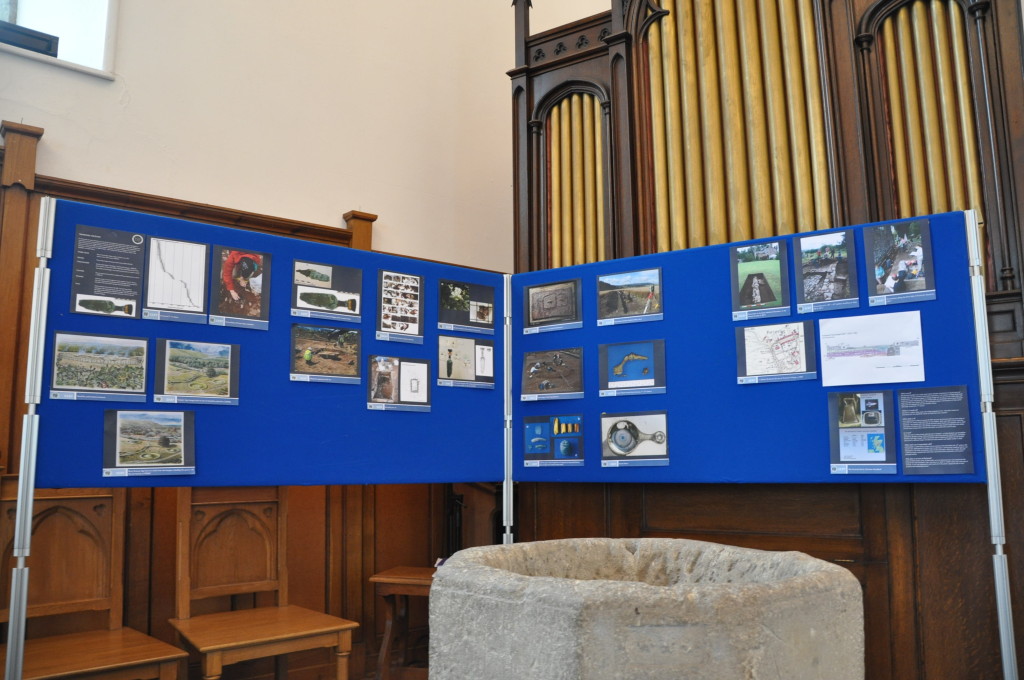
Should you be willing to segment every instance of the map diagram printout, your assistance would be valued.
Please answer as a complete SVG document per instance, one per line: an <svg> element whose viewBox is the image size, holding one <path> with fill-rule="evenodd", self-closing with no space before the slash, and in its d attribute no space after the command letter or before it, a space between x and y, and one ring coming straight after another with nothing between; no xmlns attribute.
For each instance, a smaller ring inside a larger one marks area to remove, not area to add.
<svg viewBox="0 0 1024 680"><path fill-rule="evenodd" d="M820 338L823 386L908 382L921 382L925 379L920 311L825 319L820 320Z"/></svg>
<svg viewBox="0 0 1024 680"><path fill-rule="evenodd" d="M816 367L814 363L813 322L796 322L741 328L737 328L737 372L739 384L788 380L812 379L816 377Z"/></svg>
<svg viewBox="0 0 1024 680"><path fill-rule="evenodd" d="M762 327L749 327L744 330L746 351L747 373L755 375L801 372L806 370L806 358L803 341L804 336L802 324L782 324Z"/></svg>

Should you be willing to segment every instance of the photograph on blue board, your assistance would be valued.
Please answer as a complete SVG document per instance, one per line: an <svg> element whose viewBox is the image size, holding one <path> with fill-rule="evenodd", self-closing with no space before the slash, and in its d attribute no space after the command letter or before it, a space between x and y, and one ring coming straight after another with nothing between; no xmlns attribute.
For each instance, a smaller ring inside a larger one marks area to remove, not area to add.
<svg viewBox="0 0 1024 680"><path fill-rule="evenodd" d="M542 395L547 396L569 394L582 396L583 385L582 364L583 349L579 347L553 350L534 351L525 353L522 376L522 395L526 401L529 395Z"/></svg>
<svg viewBox="0 0 1024 680"><path fill-rule="evenodd" d="M211 283L212 289L211 314L225 318L263 320L269 320L269 282L270 254L217 246L214 249L214 277Z"/></svg>
<svg viewBox="0 0 1024 680"><path fill-rule="evenodd" d="M662 313L662 297L661 268L648 269L601 276L597 276L598 296L598 321L632 317L643 317Z"/></svg>
<svg viewBox="0 0 1024 680"><path fill-rule="evenodd" d="M421 276L383 270L378 271L378 281L380 288L377 327L378 331L389 335L412 336L422 336L423 281Z"/></svg>
<svg viewBox="0 0 1024 680"><path fill-rule="evenodd" d="M797 241L797 251L794 255L798 311L817 311L858 306L856 255L853 232L849 230L838 231L800 237Z"/></svg>
<svg viewBox="0 0 1024 680"><path fill-rule="evenodd" d="M447 330L456 329L466 331L492 330L494 326L494 305L495 289L491 286L446 280L440 280L439 285L438 324L440 328Z"/></svg>
<svg viewBox="0 0 1024 680"><path fill-rule="evenodd" d="M296 260L293 263L293 283L292 316L312 316L322 318L347 317L358 317L361 313L361 270L347 267Z"/></svg>
<svg viewBox="0 0 1024 680"><path fill-rule="evenodd" d="M105 414L104 424L105 436L104 467L109 469L128 468L180 468L194 465L194 449L192 419L192 412L172 411L149 411L137 410L119 411L107 410Z"/></svg>
<svg viewBox="0 0 1024 680"><path fill-rule="evenodd" d="M932 259L929 221L924 218L868 227L864 231L865 251L869 269L867 277L870 282L869 300L870 304L890 304L935 299L934 273L931 268Z"/></svg>
<svg viewBox="0 0 1024 680"><path fill-rule="evenodd" d="M580 283L577 279L547 284L531 286L525 289L526 307L525 319L527 327L535 327L553 325L572 324L580 322Z"/></svg>
<svg viewBox="0 0 1024 680"><path fill-rule="evenodd" d="M157 363L158 383L155 388L155 393L170 395L228 397L237 397L239 345L162 339L158 341Z"/></svg>
<svg viewBox="0 0 1024 680"><path fill-rule="evenodd" d="M558 414L560 415L531 416L524 418L523 430L524 440L524 467L582 466L584 461L582 416L578 414Z"/></svg>
<svg viewBox="0 0 1024 680"><path fill-rule="evenodd" d="M494 383L493 340L440 335L438 339L438 381L445 386L459 386L455 383Z"/></svg>
<svg viewBox="0 0 1024 680"><path fill-rule="evenodd" d="M830 458L832 474L896 474L896 452L895 429L892 416L893 404L891 391L869 391L865 392L833 392L828 395L831 443Z"/></svg>
<svg viewBox="0 0 1024 680"><path fill-rule="evenodd" d="M368 408L377 405L391 411L391 407L415 407L413 408L398 408L394 410L416 410L429 411L431 400L430 377L430 360L374 355L368 357L369 372L368 389Z"/></svg>
<svg viewBox="0 0 1024 680"><path fill-rule="evenodd" d="M600 385L599 383L600 396L617 396L629 394L664 392L666 374L664 340L659 339L599 345Z"/></svg>
<svg viewBox="0 0 1024 680"><path fill-rule="evenodd" d="M290 369L291 374L329 377L360 378L360 333L359 329L331 327L305 324L293 324L291 338L291 364Z"/></svg>
<svg viewBox="0 0 1024 680"><path fill-rule="evenodd" d="M140 338L57 332L54 341L54 363L51 384L52 390L143 394L146 389L146 374L148 342L146 338Z"/></svg>
<svg viewBox="0 0 1024 680"><path fill-rule="evenodd" d="M787 260L787 247L785 241L772 241L754 244L731 247L732 305L734 319L753 318L788 314L790 305Z"/></svg>
<svg viewBox="0 0 1024 680"><path fill-rule="evenodd" d="M668 464L667 411L651 411L649 412L619 413L615 414L602 413L601 418L602 442L602 467L619 467L634 464L646 465L657 464Z"/></svg>

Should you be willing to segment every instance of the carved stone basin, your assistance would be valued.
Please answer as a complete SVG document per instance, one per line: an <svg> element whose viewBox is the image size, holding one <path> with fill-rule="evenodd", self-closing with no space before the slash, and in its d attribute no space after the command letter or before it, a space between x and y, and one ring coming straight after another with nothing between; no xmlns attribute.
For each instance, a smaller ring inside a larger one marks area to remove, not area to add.
<svg viewBox="0 0 1024 680"><path fill-rule="evenodd" d="M796 552L768 552L681 539L572 539L466 549L455 554L436 572L430 594L430 680L662 680L862 680L864 676L864 638L861 588L856 578L842 567Z"/></svg>

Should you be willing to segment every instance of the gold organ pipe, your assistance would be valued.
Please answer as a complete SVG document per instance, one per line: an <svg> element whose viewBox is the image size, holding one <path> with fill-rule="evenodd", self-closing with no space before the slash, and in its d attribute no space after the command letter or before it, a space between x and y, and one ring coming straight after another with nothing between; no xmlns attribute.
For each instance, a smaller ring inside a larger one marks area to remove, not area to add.
<svg viewBox="0 0 1024 680"><path fill-rule="evenodd" d="M581 95L577 93L572 95L570 99L571 125L571 140L572 152L571 156L572 186L571 194L572 198L573 264L582 264L585 260L584 203L584 191L583 187L584 177L582 102Z"/></svg>
<svg viewBox="0 0 1024 680"><path fill-rule="evenodd" d="M697 26L697 35L699 74L702 90L700 98L704 155L705 180L710 190L704 192L707 209L708 239L710 244L725 243L728 239L726 224L727 214L725 188L726 184L722 142L723 136L714 13L710 2L700 2Z"/></svg>
<svg viewBox="0 0 1024 680"><path fill-rule="evenodd" d="M697 53L697 41L693 0L675 0L677 9L676 17L677 51L680 57L681 93L681 113L684 127L682 139L686 181L685 185L687 213L687 245L691 247L707 245L709 231L706 218L704 162L704 154L700 115L702 97L698 86L699 64Z"/></svg>
<svg viewBox="0 0 1024 680"><path fill-rule="evenodd" d="M773 225L772 187L768 135L768 116L765 103L765 75L763 70L757 4L741 0L737 7L741 32L739 39L743 78L745 121L747 133L747 160L749 167L752 216L752 237L757 238L768 237L774 234Z"/></svg>
<svg viewBox="0 0 1024 680"><path fill-rule="evenodd" d="M832 227L831 210L831 190L829 180L829 171L824 119L824 110L817 49L817 39L813 8L810 0L800 0L799 9L804 78L804 88L807 95L807 115L810 145L810 158L814 196L814 220L805 222L801 226L806 229L826 229Z"/></svg>
<svg viewBox="0 0 1024 680"><path fill-rule="evenodd" d="M604 127L601 103L595 96L592 103L593 116L595 123L595 176L596 196L595 225L597 245L597 261L603 261L607 258L605 229L604 154L603 133Z"/></svg>
<svg viewBox="0 0 1024 680"><path fill-rule="evenodd" d="M906 120L907 146L909 153L913 207L912 214L919 215L928 214L928 192L924 154L924 145L920 129L916 122L920 120L917 76L913 48L912 33L909 10L905 7L897 12L898 51L900 60L901 90Z"/></svg>
<svg viewBox="0 0 1024 680"><path fill-rule="evenodd" d="M930 5L932 34L935 50L938 87L939 110L941 117L941 127L946 161L944 165L948 179L949 201L948 209L958 210L967 209L962 151L958 135L959 120L953 73L952 52L950 44L949 21L945 2L941 0L932 0Z"/></svg>
<svg viewBox="0 0 1024 680"><path fill-rule="evenodd" d="M677 31L674 17L675 9L673 0L663 0L663 6L670 14L660 22L662 29L662 60L660 66L663 74L665 105L668 187L669 213L664 217L668 224L668 239L663 248L660 244L661 238L659 231L659 251L687 248L687 215L685 200L685 180L682 125L681 93Z"/></svg>
<svg viewBox="0 0 1024 680"><path fill-rule="evenodd" d="M743 98L738 46L739 38L734 0L718 0L715 4L717 37L721 79L723 84L722 105L724 132L726 187L728 198L729 241L749 240L751 236L751 225L749 187L746 158L746 141Z"/></svg>
<svg viewBox="0 0 1024 680"><path fill-rule="evenodd" d="M567 98L559 104L559 113L562 127L561 144L562 165L559 169L561 173L562 239L561 238L563 267L573 264L572 252L573 248L572 221L572 192L571 103Z"/></svg>
<svg viewBox="0 0 1024 680"><path fill-rule="evenodd" d="M922 124L925 141L925 170L928 181L930 200L928 212L944 212L948 210L948 204L943 167L945 163L942 151L942 135L940 127L934 70L934 60L928 25L928 16L924 0L917 0L912 6L913 46L918 59L918 94L922 110Z"/></svg>
<svg viewBox="0 0 1024 680"><path fill-rule="evenodd" d="M665 132L665 110L664 79L661 65L662 59L661 23L656 23L651 26L648 43L651 102L652 156L654 174L654 184L656 249L660 252L668 249L670 241L669 236L670 223L668 219L669 209L668 166L668 145Z"/></svg>
<svg viewBox="0 0 1024 680"><path fill-rule="evenodd" d="M778 21L778 11L776 0L764 0L759 3L761 32L764 37L762 44L767 100L767 117L770 148L771 170L774 204L774 229L776 233L790 233L794 231L795 217L793 174L789 143L789 127L786 106L786 87L781 46L781 33Z"/></svg>
<svg viewBox="0 0 1024 680"><path fill-rule="evenodd" d="M779 233L791 233L795 226L801 231L808 222L813 220L814 199L810 168L811 163L808 136L808 126L801 59L799 53L794 54L794 49L791 47L783 52L783 61L786 77L786 88L794 173L794 187L797 225L779 225ZM797 15L792 1L782 0L779 4L781 33L780 40L784 46L799 46L800 35Z"/></svg>
<svg viewBox="0 0 1024 680"><path fill-rule="evenodd" d="M552 267L562 267L561 252L561 140L561 131L559 109L556 105L549 114L549 134L548 145L550 160L548 170L549 180L550 250L549 257Z"/></svg>
<svg viewBox="0 0 1024 680"><path fill-rule="evenodd" d="M979 222L984 226L983 204L979 155L976 137L976 123L974 114L965 29L965 17L958 3L950 2L951 49L956 76L955 81L959 106L961 143L963 150L969 207L979 212Z"/></svg>
<svg viewBox="0 0 1024 680"><path fill-rule="evenodd" d="M884 22L882 28L882 44L886 74L888 101L891 112L892 138L892 147L895 170L898 216L904 218L912 216L912 204L904 123L905 119L902 103L898 61L894 33L893 22L890 18Z"/></svg>
<svg viewBox="0 0 1024 680"><path fill-rule="evenodd" d="M590 95L585 95L581 103L583 116L584 194L584 213L583 217L585 232L585 262L592 262L596 261L597 246L595 228L596 200L596 193L594 167L595 157L594 111L590 99Z"/></svg>

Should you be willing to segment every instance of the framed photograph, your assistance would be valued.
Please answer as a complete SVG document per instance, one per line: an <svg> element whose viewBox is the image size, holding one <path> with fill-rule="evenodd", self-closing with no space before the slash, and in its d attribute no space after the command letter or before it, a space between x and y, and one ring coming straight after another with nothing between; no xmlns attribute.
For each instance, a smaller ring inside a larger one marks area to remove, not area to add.
<svg viewBox="0 0 1024 680"><path fill-rule="evenodd" d="M662 301L663 293L661 268L649 269L597 277L598 297L598 326L647 321L655 321L663 319Z"/></svg>
<svg viewBox="0 0 1024 680"><path fill-rule="evenodd" d="M656 466L669 464L667 428L667 413L663 411L609 414L602 412L601 419L602 445L602 467Z"/></svg>
<svg viewBox="0 0 1024 680"><path fill-rule="evenodd" d="M367 409L429 412L431 406L430 362L426 360L377 355L373 355L368 358L368 384Z"/></svg>
<svg viewBox="0 0 1024 680"><path fill-rule="evenodd" d="M494 334L495 306L495 289L491 286L444 280L439 281L438 328L442 330L456 330L465 332Z"/></svg>
<svg viewBox="0 0 1024 680"><path fill-rule="evenodd" d="M740 328L736 328L737 358L737 384L751 384L816 379L817 373L813 322L805 321Z"/></svg>
<svg viewBox="0 0 1024 680"><path fill-rule="evenodd" d="M794 254L794 267L796 282L797 312L804 313L858 307L859 303L856 252L853 230L843 230L818 235L802 237L796 240L798 250Z"/></svg>
<svg viewBox="0 0 1024 680"><path fill-rule="evenodd" d="M60 332L56 332L54 338L53 367L50 396L54 399L81 399L123 401L144 401L146 391L148 344L147 338L141 338Z"/></svg>
<svg viewBox="0 0 1024 680"><path fill-rule="evenodd" d="M193 323L206 323L208 254L209 247L205 244L188 242L154 237L149 237L148 248L145 301L142 318Z"/></svg>
<svg viewBox="0 0 1024 680"><path fill-rule="evenodd" d="M643 394L660 394L666 392L665 350L664 340L653 340L599 345L600 387L599 396L619 396Z"/></svg>
<svg viewBox="0 0 1024 680"><path fill-rule="evenodd" d="M193 413L180 411L108 410L104 416L104 476L113 477L155 475L182 475L195 473L195 465Z"/></svg>
<svg viewBox="0 0 1024 680"><path fill-rule="evenodd" d="M448 387L453 386L494 388L494 353L492 340L458 337L441 335L438 339L438 385Z"/></svg>
<svg viewBox="0 0 1024 680"><path fill-rule="evenodd" d="M361 379L360 371L361 361L360 353L361 343L361 334L359 329L329 327L304 324L293 324L291 338L290 371L291 380L305 382L324 382L344 384L358 384Z"/></svg>
<svg viewBox="0 0 1024 680"><path fill-rule="evenodd" d="M741 246L735 246L730 249L731 256L733 320L741 320L790 315L790 308L787 259L787 243L780 240Z"/></svg>
<svg viewBox="0 0 1024 680"><path fill-rule="evenodd" d="M292 316L305 317L356 322L361 320L361 295L362 271L355 268L293 260Z"/></svg>
<svg viewBox="0 0 1024 680"><path fill-rule="evenodd" d="M582 327L581 314L580 279L571 280L528 287L524 290L525 306L523 334Z"/></svg>
<svg viewBox="0 0 1024 680"><path fill-rule="evenodd" d="M156 381L154 400L163 403L196 403L218 405L237 405L240 367L240 345L211 343L168 339L159 339L157 343Z"/></svg>
<svg viewBox="0 0 1024 680"><path fill-rule="evenodd" d="M209 323L219 325L267 330L269 326L269 289L271 256L266 253L217 246L213 247L213 273L211 287L211 311Z"/></svg>
<svg viewBox="0 0 1024 680"><path fill-rule="evenodd" d="M583 393L582 357L584 350L580 347L562 349L525 352L521 380L521 401L582 398Z"/></svg>
<svg viewBox="0 0 1024 680"><path fill-rule="evenodd" d="M384 270L379 270L378 279L380 292L378 309L377 330L376 339L419 344L423 344L423 277Z"/></svg>
<svg viewBox="0 0 1024 680"><path fill-rule="evenodd" d="M864 237L868 271L866 277L869 283L869 305L875 306L931 300L936 298L934 274L931 267L933 263L929 223L928 219L917 219L864 228Z"/></svg>
<svg viewBox="0 0 1024 680"><path fill-rule="evenodd" d="M584 465L582 414L562 414L553 416L532 416L524 418L523 426L524 444L524 467L579 467Z"/></svg>

